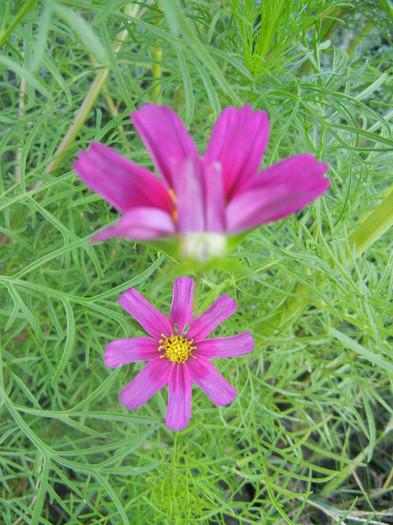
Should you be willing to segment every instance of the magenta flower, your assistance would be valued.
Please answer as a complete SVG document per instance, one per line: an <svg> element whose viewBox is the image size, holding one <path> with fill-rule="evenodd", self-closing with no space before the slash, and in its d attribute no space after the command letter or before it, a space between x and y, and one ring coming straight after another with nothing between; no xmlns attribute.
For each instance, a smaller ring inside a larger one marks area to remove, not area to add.
<svg viewBox="0 0 393 525"><path fill-rule="evenodd" d="M223 406L229 404L237 395L235 390L211 363L208 359L239 356L250 352L254 347L253 338L247 331L233 336L210 339L205 339L210 332L235 312L237 305L233 299L226 295L220 296L199 318L193 319L192 309L194 280L188 277L182 277L175 280L171 307L168 319L145 299L139 292L132 288L125 292L119 299L120 305L137 320L151 337L128 338L116 340L108 344L105 350L105 364L111 368L138 361L150 361L139 374L120 392L121 403L129 409L135 409L143 405L156 392L167 384L169 393L166 417L167 428L178 430L184 429L188 424L191 413L191 404L192 382L199 386L216 405Z"/></svg>
<svg viewBox="0 0 393 525"><path fill-rule="evenodd" d="M323 193L329 187L329 181L323 177L328 168L326 164L317 162L312 155L304 154L288 158L258 173L268 138L268 116L262 111L254 111L249 104L240 109L228 107L222 112L214 128L204 156L200 156L188 132L177 115L167 107L148 104L131 115L134 125L150 153L162 180L158 178L150 171L133 163L100 143L93 143L88 151L81 152L73 167L83 181L124 214L117 224L98 233L93 240L103 240L116 236L145 240L160 239L176 235L180 241L180 256L204 260L225 254L227 237L282 218L297 211Z"/></svg>

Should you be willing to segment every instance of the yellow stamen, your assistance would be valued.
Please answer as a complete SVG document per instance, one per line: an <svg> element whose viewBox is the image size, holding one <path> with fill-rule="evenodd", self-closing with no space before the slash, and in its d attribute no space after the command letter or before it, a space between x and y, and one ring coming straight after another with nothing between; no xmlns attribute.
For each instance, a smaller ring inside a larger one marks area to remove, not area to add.
<svg viewBox="0 0 393 525"><path fill-rule="evenodd" d="M175 223L175 225L177 225L178 217L178 213L175 207L174 207L172 212L172 216ZM176 198L175 193L173 189L169 189L169 194L172 199L174 204L176 204Z"/></svg>
<svg viewBox="0 0 393 525"><path fill-rule="evenodd" d="M196 349L196 346L192 346L193 339L188 340L182 336L178 335L173 335L168 338L161 334L163 339L159 340L160 345L157 351L165 351L164 355L160 356L161 358L166 357L172 362L183 363L187 361L190 356L192 357L192 351Z"/></svg>
<svg viewBox="0 0 393 525"><path fill-rule="evenodd" d="M168 191L170 196L172 199L175 204L176 202L176 198L175 193L173 189L169 189Z"/></svg>

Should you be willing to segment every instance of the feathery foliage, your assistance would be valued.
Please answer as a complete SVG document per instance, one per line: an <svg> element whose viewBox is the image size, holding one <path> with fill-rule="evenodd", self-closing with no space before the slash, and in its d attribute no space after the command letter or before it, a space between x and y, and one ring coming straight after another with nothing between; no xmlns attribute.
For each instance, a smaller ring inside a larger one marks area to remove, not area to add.
<svg viewBox="0 0 393 525"><path fill-rule="evenodd" d="M393 353L393 240L389 227L393 221L392 5L388 0L349 3L339 0L222 0L218 2L165 0L129 3L123 0L26 0L22 2L0 2L0 110L1 196L0 204L1 470L0 512L5 524L260 524L391 523L393 398L392 393ZM264 166L298 153L311 152L330 165L331 186L327 194L291 218L259 228L245 238L224 264L203 274L199 308L202 312L219 294L228 293L239 303L237 314L223 324L222 335L248 330L255 335L256 349L248 356L220 361L220 370L236 388L239 397L229 406L218 410L201 391L194 391L192 418L188 429L177 433L165 428L165 392L158 392L145 406L131 413L119 405L118 392L143 365L130 365L111 372L103 363L104 345L117 338L141 335L139 327L119 306L116 298L129 287L135 287L163 311L169 310L173 277L194 270L145 245L118 239L90 246L89 235L118 216L107 204L78 180L71 167L77 151L97 139L151 169L151 160L127 118L134 108L158 99L181 114L202 153L220 108L248 103L269 113L272 128Z"/></svg>

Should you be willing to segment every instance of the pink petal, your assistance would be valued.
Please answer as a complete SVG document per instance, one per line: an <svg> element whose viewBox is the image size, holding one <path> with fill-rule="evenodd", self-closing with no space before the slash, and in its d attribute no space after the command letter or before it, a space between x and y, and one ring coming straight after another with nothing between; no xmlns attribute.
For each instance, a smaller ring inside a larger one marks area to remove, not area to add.
<svg viewBox="0 0 393 525"><path fill-rule="evenodd" d="M254 111L249 104L240 109L228 107L222 112L215 125L205 155L205 159L208 164L219 161L222 166L222 174L226 196L229 200L248 179L257 173L263 156L268 138L268 131L269 127L267 115L261 111Z"/></svg>
<svg viewBox="0 0 393 525"><path fill-rule="evenodd" d="M120 398L122 405L130 409L135 409L143 405L155 393L166 385L168 381L171 368L171 364L170 360L157 358L149 362L133 380L124 387L120 393Z"/></svg>
<svg viewBox="0 0 393 525"><path fill-rule="evenodd" d="M182 334L186 325L193 319L193 299L194 279L187 277L176 278L174 283L172 303L169 318L169 322L171 326L177 325L177 333Z"/></svg>
<svg viewBox="0 0 393 525"><path fill-rule="evenodd" d="M285 159L268 167L254 177L248 180L243 189L244 191L269 187L275 184L288 184L297 187L299 183L308 183L314 181L315 177L320 180L328 169L328 164L318 162L312 154L299 154Z"/></svg>
<svg viewBox="0 0 393 525"><path fill-rule="evenodd" d="M202 162L197 156L190 156L183 161L175 164L178 176L174 181L174 189L176 197L176 208L178 216L178 228L179 232L184 232L205 231L205 196L203 166Z"/></svg>
<svg viewBox="0 0 393 525"><path fill-rule="evenodd" d="M218 162L207 164L205 161L204 166L205 194L205 230L208 231L221 232L225 231L225 196L222 175L222 166Z"/></svg>
<svg viewBox="0 0 393 525"><path fill-rule="evenodd" d="M186 335L188 339L193 339L196 344L205 337L222 322L233 314L237 307L237 303L230 297L226 295L222 295L200 316L190 322L190 326Z"/></svg>
<svg viewBox="0 0 393 525"><path fill-rule="evenodd" d="M219 338L205 339L197 343L197 350L192 354L197 357L201 355L209 359L218 358L222 358L240 356L248 353L252 351L255 345L254 344L253 336L249 332L245 332L232 336Z"/></svg>
<svg viewBox="0 0 393 525"><path fill-rule="evenodd" d="M181 232L199 232L208 231L223 232L225 229L225 198L223 185L221 175L221 167L219 163L214 163L208 164L197 157L190 156L183 163L176 165L176 171L179 175L174 182L174 189L176 197L176 207L178 215L178 230Z"/></svg>
<svg viewBox="0 0 393 525"><path fill-rule="evenodd" d="M106 346L105 351L104 358L106 366L113 367L139 361L148 361L159 356L158 349L159 344L157 340L149 337L141 337L139 338L126 338L113 341Z"/></svg>
<svg viewBox="0 0 393 525"><path fill-rule="evenodd" d="M229 203L226 209L226 218L228 231L235 233L252 228L258 225L278 220L297 211L323 193L329 187L329 180L322 177L328 168L326 164L316 162L312 155L300 155L285 160L268 168L254 178L243 191L237 194Z"/></svg>
<svg viewBox="0 0 393 525"><path fill-rule="evenodd" d="M145 299L137 290L131 288L123 293L119 300L120 305L132 316L135 318L148 333L157 339L161 339L163 335L167 337L173 334L173 330L165 316Z"/></svg>
<svg viewBox="0 0 393 525"><path fill-rule="evenodd" d="M159 208L171 213L173 209L173 201L163 183L152 173L146 169L135 164L109 148L99 143L93 142L89 150L79 152L79 159L72 165L80 177L88 186L101 195L111 204L121 211L125 211L131 208L141 206Z"/></svg>
<svg viewBox="0 0 393 525"><path fill-rule="evenodd" d="M143 240L151 240L169 236L175 233L175 226L173 221L173 217L161 209L144 207L139 207L128 211L124 215L115 225L106 228L98 233L93 237L92 241L102 241L114 237L122 237Z"/></svg>
<svg viewBox="0 0 393 525"><path fill-rule="evenodd" d="M192 385L190 375L187 368L182 364L172 363L172 372L169 378L168 389L168 402L166 416L166 424L169 429L178 430L184 429L188 424L191 414L192 390Z"/></svg>
<svg viewBox="0 0 393 525"><path fill-rule="evenodd" d="M152 104L145 104L140 110L133 113L131 117L135 127L144 142L152 157L156 165L158 170L163 176L169 187L174 188L174 179L177 175L173 170L173 160L177 163L181 163L190 156L197 156L198 152L188 132L179 117L169 108Z"/></svg>
<svg viewBox="0 0 393 525"><path fill-rule="evenodd" d="M206 358L202 356L199 356L195 359L189 359L186 365L190 373L191 378L209 397L216 405L223 406L229 404L237 395L236 391L230 384Z"/></svg>

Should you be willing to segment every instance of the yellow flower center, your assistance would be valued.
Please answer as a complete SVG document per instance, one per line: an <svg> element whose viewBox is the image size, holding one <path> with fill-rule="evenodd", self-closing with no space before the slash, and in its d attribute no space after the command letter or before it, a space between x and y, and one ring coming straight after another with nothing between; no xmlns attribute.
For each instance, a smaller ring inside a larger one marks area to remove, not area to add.
<svg viewBox="0 0 393 525"><path fill-rule="evenodd" d="M168 338L161 334L163 339L159 340L160 345L157 351L165 351L164 355L160 356L161 358L166 357L172 362L183 363L188 360L189 356L194 357L191 352L196 349L196 346L192 346L193 339L189 340L179 335L173 335Z"/></svg>

